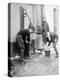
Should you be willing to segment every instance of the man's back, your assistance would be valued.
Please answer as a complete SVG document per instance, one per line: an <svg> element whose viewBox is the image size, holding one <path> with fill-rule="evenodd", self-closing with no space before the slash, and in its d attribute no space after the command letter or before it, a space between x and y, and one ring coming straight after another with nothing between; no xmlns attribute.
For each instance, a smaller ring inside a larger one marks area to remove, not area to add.
<svg viewBox="0 0 60 80"><path fill-rule="evenodd" d="M24 41L26 40L26 36L27 38L27 40L30 41L30 33L28 29L23 29L25 30L22 30L17 34L21 35Z"/></svg>

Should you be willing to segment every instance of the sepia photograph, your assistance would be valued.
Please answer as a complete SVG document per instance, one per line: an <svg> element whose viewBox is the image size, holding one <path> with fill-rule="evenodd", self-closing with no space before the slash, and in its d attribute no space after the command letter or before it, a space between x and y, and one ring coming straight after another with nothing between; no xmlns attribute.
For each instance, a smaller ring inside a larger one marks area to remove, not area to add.
<svg viewBox="0 0 60 80"><path fill-rule="evenodd" d="M34 76L54 75L58 75L59 73L59 49L58 51L59 47L59 6L57 5L53 5L37 4L21 3L15 3L11 2L13 3L8 3L8 76L11 77L17 77Z"/></svg>

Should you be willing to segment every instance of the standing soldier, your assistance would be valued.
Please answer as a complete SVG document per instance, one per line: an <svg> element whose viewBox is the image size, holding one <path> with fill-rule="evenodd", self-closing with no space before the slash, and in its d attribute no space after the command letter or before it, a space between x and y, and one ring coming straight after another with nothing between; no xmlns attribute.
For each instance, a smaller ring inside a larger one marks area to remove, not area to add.
<svg viewBox="0 0 60 80"><path fill-rule="evenodd" d="M33 50L32 52L34 55L35 51L35 45L36 33L35 27L30 23L28 28L30 32L30 37L32 49Z"/></svg>
<svg viewBox="0 0 60 80"><path fill-rule="evenodd" d="M44 43L44 35L47 34L49 41L50 39L50 35L49 30L50 32L49 27L48 22L47 22L45 17L43 17L42 20L42 25L41 23L42 29L42 33L43 41Z"/></svg>
<svg viewBox="0 0 60 80"><path fill-rule="evenodd" d="M37 38L36 36L37 44L37 49L41 49L42 47L42 28L39 21L38 20L37 27Z"/></svg>

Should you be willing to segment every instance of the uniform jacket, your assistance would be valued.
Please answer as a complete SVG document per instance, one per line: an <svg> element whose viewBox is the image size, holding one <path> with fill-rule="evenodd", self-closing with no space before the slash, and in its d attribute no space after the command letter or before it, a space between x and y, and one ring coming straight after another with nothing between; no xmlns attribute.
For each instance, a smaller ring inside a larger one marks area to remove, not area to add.
<svg viewBox="0 0 60 80"><path fill-rule="evenodd" d="M27 39L28 42L30 42L30 33L28 29L23 29L25 30L21 30L17 35L21 35L24 42L25 44Z"/></svg>
<svg viewBox="0 0 60 80"><path fill-rule="evenodd" d="M42 26L42 32L49 32L49 26L46 20L45 22L43 22L41 26Z"/></svg>

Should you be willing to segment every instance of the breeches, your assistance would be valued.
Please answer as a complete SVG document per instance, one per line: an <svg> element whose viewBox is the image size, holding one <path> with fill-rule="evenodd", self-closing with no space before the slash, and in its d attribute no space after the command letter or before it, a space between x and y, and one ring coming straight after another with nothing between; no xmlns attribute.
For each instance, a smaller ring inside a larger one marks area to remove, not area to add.
<svg viewBox="0 0 60 80"><path fill-rule="evenodd" d="M29 57L29 44L25 43L24 46L25 46L24 53L24 57Z"/></svg>

